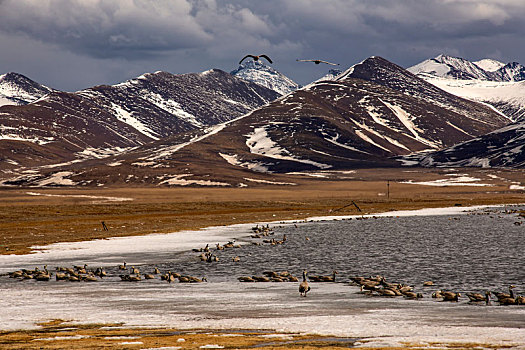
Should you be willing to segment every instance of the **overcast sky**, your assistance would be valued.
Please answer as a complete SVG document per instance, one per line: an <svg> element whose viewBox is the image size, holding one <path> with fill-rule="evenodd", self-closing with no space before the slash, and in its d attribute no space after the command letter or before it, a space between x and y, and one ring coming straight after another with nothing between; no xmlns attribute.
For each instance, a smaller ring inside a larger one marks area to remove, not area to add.
<svg viewBox="0 0 525 350"><path fill-rule="evenodd" d="M482 58L493 58L505 62L515 61L525 64L525 0L519 0L218 0L0 0L0 74L15 71L53 88L72 91L100 84L115 84L148 72L162 70L174 73L198 72L214 68L230 71L237 68L239 60L246 54L268 54L274 61L273 67L300 84L305 84L325 74L330 66L296 62L296 58L318 58L339 63L344 69L372 55L381 56L405 68L442 53L475 61Z"/></svg>

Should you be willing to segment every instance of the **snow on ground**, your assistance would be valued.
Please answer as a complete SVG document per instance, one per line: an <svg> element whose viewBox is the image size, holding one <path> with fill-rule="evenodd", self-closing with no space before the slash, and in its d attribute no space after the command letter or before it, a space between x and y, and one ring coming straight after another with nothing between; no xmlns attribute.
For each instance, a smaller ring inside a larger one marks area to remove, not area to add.
<svg viewBox="0 0 525 350"><path fill-rule="evenodd" d="M493 186L492 184L478 183L481 179L459 174L449 174L449 176L454 176L454 178L449 178L441 179L430 181L421 181L419 182L411 180L403 181L399 183L412 184L431 186L436 186L440 187L447 186L471 186L480 187Z"/></svg>
<svg viewBox="0 0 525 350"><path fill-rule="evenodd" d="M247 135L246 144L249 148L251 153L274 159L286 160L313 165L322 169L326 169L332 166L306 159L301 159L294 156L288 151L277 144L269 137L266 127L262 126L254 129L253 132Z"/></svg>
<svg viewBox="0 0 525 350"><path fill-rule="evenodd" d="M228 183L220 182L208 180L197 180L189 179L191 180L184 179L184 177L193 176L193 174L182 174L178 175L170 176L169 178L159 182L159 185L165 184L170 185L175 185L186 186L190 185L211 186L232 186Z"/></svg>
<svg viewBox="0 0 525 350"><path fill-rule="evenodd" d="M265 173L268 173L269 171L268 167L263 163L259 162L242 162L238 160L238 155L230 155L222 153L218 154L230 164L235 166L239 166L253 171Z"/></svg>
<svg viewBox="0 0 525 350"><path fill-rule="evenodd" d="M122 197L101 196L85 195L80 195L66 194L62 195L45 193L31 192L26 192L26 194L33 196L57 197L70 198L80 198L95 199L94 203L101 202L99 201L108 202L115 202L132 201L133 199L134 198Z"/></svg>
<svg viewBox="0 0 525 350"><path fill-rule="evenodd" d="M265 180L261 179L245 178L244 179L244 180L252 182L263 183L267 184L282 185L297 185L296 183L280 182Z"/></svg>
<svg viewBox="0 0 525 350"><path fill-rule="evenodd" d="M63 171L62 172L58 172L53 174L47 178L38 182L36 186L72 186L77 184L71 180L66 178L67 176L71 176L74 172Z"/></svg>

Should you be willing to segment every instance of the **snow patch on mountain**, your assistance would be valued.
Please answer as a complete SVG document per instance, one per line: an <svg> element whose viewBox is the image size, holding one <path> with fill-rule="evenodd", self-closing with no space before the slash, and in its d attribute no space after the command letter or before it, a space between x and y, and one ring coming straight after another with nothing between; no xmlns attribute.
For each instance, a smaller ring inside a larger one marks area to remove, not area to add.
<svg viewBox="0 0 525 350"><path fill-rule="evenodd" d="M440 55L434 58L428 59L414 66L408 68L407 70L416 75L423 73L429 74L440 77L447 77L465 79L475 79L490 80L490 75L483 69L478 66L474 63L461 58L442 55Z"/></svg>
<svg viewBox="0 0 525 350"><path fill-rule="evenodd" d="M368 152L364 151L354 147L338 142L338 140L340 136L338 135L337 135L334 137L330 137L326 135L325 136L325 140L339 147L345 148L350 150L362 153L369 154Z"/></svg>
<svg viewBox="0 0 525 350"><path fill-rule="evenodd" d="M18 73L7 73L0 76L0 106L5 105L24 105L35 101L53 91L51 88L37 83L30 79Z"/></svg>
<svg viewBox="0 0 525 350"><path fill-rule="evenodd" d="M275 91L282 95L285 95L300 88L300 85L271 67L259 61L247 61L241 64L237 69L231 72L231 74L239 78L256 83Z"/></svg>
<svg viewBox="0 0 525 350"><path fill-rule="evenodd" d="M145 93L141 95L142 98L151 103L171 114L188 122L194 125L199 128L204 126L195 116L191 114L184 111L180 104L176 101L172 99L163 97L160 94L149 91L145 91Z"/></svg>
<svg viewBox="0 0 525 350"><path fill-rule="evenodd" d="M330 69L327 74L320 78L315 81L316 82L318 82L328 80L335 80L342 72L342 70L338 69Z"/></svg>
<svg viewBox="0 0 525 350"><path fill-rule="evenodd" d="M420 75L423 79L439 88L457 96L479 102L485 102L496 108L499 113L503 113L512 120L522 120L525 116L525 81L514 82L512 81L500 82L481 80L460 80L443 78L427 75Z"/></svg>
<svg viewBox="0 0 525 350"><path fill-rule="evenodd" d="M439 149L440 145L425 138L420 135L425 133L423 130L419 129L413 121L415 118L413 117L399 106L392 104L386 102L381 100L381 102L387 106L402 123L405 127L409 130L416 140L429 146L435 149Z"/></svg>
<svg viewBox="0 0 525 350"><path fill-rule="evenodd" d="M75 182L70 179L66 178L69 176L73 175L73 172L66 171L62 171L53 174L47 178L38 182L37 186L41 187L46 186L72 186L76 184Z"/></svg>
<svg viewBox="0 0 525 350"><path fill-rule="evenodd" d="M171 176L169 178L159 182L159 186L164 184L169 185L187 186L191 185L208 186L218 186L223 187L232 186L228 183L209 180L203 180L185 179L186 177L193 176L193 174L181 174L177 175Z"/></svg>
<svg viewBox="0 0 525 350"><path fill-rule="evenodd" d="M44 145L51 142L55 140L55 138L51 136L47 137L43 136L31 136L31 130L25 126L21 126L15 127L3 125L0 124L0 140L13 140L20 141L29 142L41 145Z"/></svg>
<svg viewBox="0 0 525 350"><path fill-rule="evenodd" d="M268 165L267 167L264 163L258 162L243 162L238 159L238 155L235 154L231 155L232 154L219 153L220 156L224 159L231 165L242 167L250 170L258 172L267 173L269 172Z"/></svg>
<svg viewBox="0 0 525 350"><path fill-rule="evenodd" d="M499 69L505 66L505 63L496 60L490 59L483 59L478 61L472 62L475 64L486 71L491 72L497 71Z"/></svg>
<svg viewBox="0 0 525 350"><path fill-rule="evenodd" d="M485 59L475 62L471 62L463 58L440 55L434 58L429 59L406 69L416 75L426 74L438 77L466 80L474 79L475 80L500 81L520 81L525 80L525 66L515 62L504 64L501 62L489 59Z"/></svg>
<svg viewBox="0 0 525 350"><path fill-rule="evenodd" d="M255 128L253 132L247 135L246 144L249 148L251 153L262 156L275 159L292 161L312 165L322 169L326 169L333 166L306 159L301 159L294 156L288 151L280 146L269 137L266 127L261 127Z"/></svg>
<svg viewBox="0 0 525 350"><path fill-rule="evenodd" d="M101 159L106 158L127 152L129 152L137 147L111 147L97 148L89 147L79 152L77 152L76 155L78 158L89 159Z"/></svg>
<svg viewBox="0 0 525 350"><path fill-rule="evenodd" d="M131 126L143 134L155 140L159 140L159 138L153 130L149 128L146 124L142 123L139 119L134 117L133 114L127 111L120 106L114 103L111 103L111 107L115 113L115 117L120 121L125 123Z"/></svg>
<svg viewBox="0 0 525 350"><path fill-rule="evenodd" d="M449 186L464 186L483 187L487 187L494 186L490 184L478 183L481 179L459 174L450 174L453 178L437 179L439 180L417 182L412 180L403 181L399 183L421 185L442 187Z"/></svg>

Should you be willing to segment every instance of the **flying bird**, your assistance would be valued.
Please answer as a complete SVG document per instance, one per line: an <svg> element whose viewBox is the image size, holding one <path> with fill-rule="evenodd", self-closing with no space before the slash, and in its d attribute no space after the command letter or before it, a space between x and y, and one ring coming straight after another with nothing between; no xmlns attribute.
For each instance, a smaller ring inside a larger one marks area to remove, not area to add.
<svg viewBox="0 0 525 350"><path fill-rule="evenodd" d="M302 62L314 62L316 64L324 63L330 65L335 65L333 66L339 65L338 63L334 63L322 60L315 59L298 59L295 61Z"/></svg>
<svg viewBox="0 0 525 350"><path fill-rule="evenodd" d="M243 60L250 57L253 58L254 61L257 61L261 58L265 58L269 63L273 63L272 61L267 55L263 54L257 56L248 54L240 60L239 64L241 64Z"/></svg>

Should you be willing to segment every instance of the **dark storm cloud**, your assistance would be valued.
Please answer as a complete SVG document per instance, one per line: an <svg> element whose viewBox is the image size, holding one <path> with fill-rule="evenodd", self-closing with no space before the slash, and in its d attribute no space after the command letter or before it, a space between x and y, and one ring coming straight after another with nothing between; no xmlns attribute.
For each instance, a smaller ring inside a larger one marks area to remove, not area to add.
<svg viewBox="0 0 525 350"><path fill-rule="evenodd" d="M7 0L0 6L0 29L8 33L20 33L42 42L55 44L71 51L95 57L116 57L124 55L138 56L162 51L199 46L212 39L195 21L189 14L191 7L185 0L160 1L93 1L71 0L45 0L41 1L23 0Z"/></svg>
<svg viewBox="0 0 525 350"><path fill-rule="evenodd" d="M74 72L81 65L93 70L93 76L107 76L121 81L133 77L125 75L162 69L178 73L216 68L231 70L245 53L266 53L276 60L276 68L301 83L305 83L325 73L324 67L296 63L295 58L322 58L339 62L344 68L372 55L380 55L403 66L409 66L429 57L444 53L474 60L487 57L508 61L525 61L525 50L520 44L525 34L525 3L521 0L332 0L328 1L310 0L118 0L0 0L0 44L4 49L9 42L10 51L0 50L0 72L20 69L31 70L31 57L37 66L57 59L62 70ZM28 62L24 67L16 58L16 54L27 55L22 62ZM44 72L34 69L41 77ZM32 45L40 49L31 51Z"/></svg>

